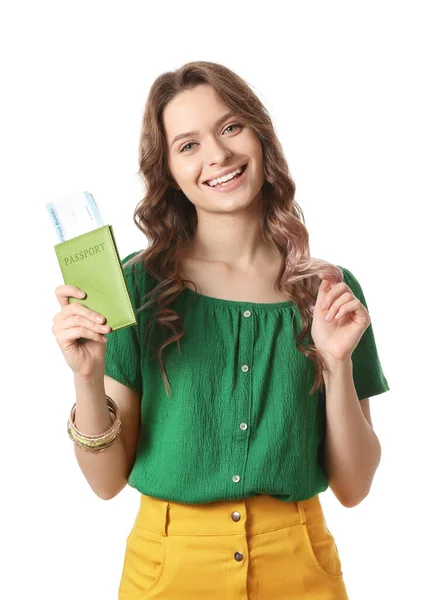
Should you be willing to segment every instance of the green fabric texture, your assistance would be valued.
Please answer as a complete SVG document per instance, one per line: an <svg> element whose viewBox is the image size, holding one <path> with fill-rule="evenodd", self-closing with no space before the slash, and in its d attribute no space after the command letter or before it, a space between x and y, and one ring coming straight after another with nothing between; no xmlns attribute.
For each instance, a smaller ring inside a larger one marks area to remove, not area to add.
<svg viewBox="0 0 433 600"><path fill-rule="evenodd" d="M257 494L267 494L284 501L297 501L309 498L327 489L329 481L323 467L323 445L326 426L325 393L318 391L308 396L315 375L313 362L296 349L295 340L301 329L301 316L295 302L261 303L232 301L204 296L186 288L171 305L181 317L186 332L180 341L180 353L177 343L171 343L163 350L163 359L173 395L167 397L156 353L158 345L169 336L154 324L146 329L154 315L155 307L137 312L144 303L144 294L158 283L139 263L135 275L132 264L125 268L125 276L138 324L107 334L105 374L135 390L141 398L141 425L136 459L128 479L129 485L145 495L180 503L202 503L251 497ZM381 367L371 322L352 354L354 384L360 400L380 394L390 389ZM342 268L344 279L358 299L368 308L359 282L348 269ZM123 264L138 252L133 252L121 260Z"/></svg>

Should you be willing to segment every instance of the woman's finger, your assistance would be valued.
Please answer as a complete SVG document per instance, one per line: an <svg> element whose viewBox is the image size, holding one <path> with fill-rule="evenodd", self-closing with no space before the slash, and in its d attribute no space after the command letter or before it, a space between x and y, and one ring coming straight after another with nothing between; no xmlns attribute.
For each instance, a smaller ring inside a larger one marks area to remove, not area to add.
<svg viewBox="0 0 433 600"><path fill-rule="evenodd" d="M69 304L69 298L74 297L82 299L86 296L85 292L74 286L66 285L62 285L55 288L55 293L60 306L64 306Z"/></svg>

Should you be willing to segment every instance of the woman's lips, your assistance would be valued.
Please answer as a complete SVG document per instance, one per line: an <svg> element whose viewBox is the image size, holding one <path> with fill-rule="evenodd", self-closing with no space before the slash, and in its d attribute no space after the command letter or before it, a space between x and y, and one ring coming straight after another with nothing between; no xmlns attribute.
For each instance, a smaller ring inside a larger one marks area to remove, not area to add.
<svg viewBox="0 0 433 600"><path fill-rule="evenodd" d="M248 163L243 167L244 169L240 176L233 179L228 183L222 186L221 185L211 186L207 183L204 184L212 190L220 192L230 191L235 189L240 186L243 182L245 178L245 174L248 166Z"/></svg>

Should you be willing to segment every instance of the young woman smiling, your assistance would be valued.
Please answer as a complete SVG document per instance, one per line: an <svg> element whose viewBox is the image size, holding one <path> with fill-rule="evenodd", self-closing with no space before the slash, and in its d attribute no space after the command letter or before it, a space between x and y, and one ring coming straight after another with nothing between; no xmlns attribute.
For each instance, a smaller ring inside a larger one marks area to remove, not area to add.
<svg viewBox="0 0 433 600"><path fill-rule="evenodd" d="M91 314L78 303L67 304L66 294L75 295L77 290L64 290L62 317L55 332L74 371L77 393L76 424L86 434L106 431L111 422L106 395L117 405L122 425L121 434L104 453L75 450L83 471L98 496L112 499L127 483L140 492L140 507L127 541L119 594L120 600L169 599L340 600L348 598L335 539L327 527L318 495L329 487L344 507L356 506L368 494L380 457L380 444L372 426L368 398L390 390L380 363L366 302L358 279L346 268L311 256L302 211L295 201L295 186L269 116L261 102L241 78L223 65L199 61L160 75L152 85L143 116L139 156L140 171L147 191L135 210L134 219L149 245L122 259L125 277L137 317L137 325L109 333L104 344ZM81 309L81 324L88 327L87 353L70 358L83 329L77 333L65 319Z"/></svg>

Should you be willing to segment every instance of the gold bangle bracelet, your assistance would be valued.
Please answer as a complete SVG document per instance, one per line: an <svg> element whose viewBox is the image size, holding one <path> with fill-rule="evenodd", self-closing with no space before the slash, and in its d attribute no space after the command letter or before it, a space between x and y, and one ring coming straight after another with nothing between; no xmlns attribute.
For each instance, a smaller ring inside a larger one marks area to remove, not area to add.
<svg viewBox="0 0 433 600"><path fill-rule="evenodd" d="M82 443L76 439L75 438L71 438L77 446L82 448L84 450L90 452L101 452L105 450L112 445L119 435L120 434L116 434L109 440L105 443L97 446L91 445L90 445L86 442L87 443Z"/></svg>
<svg viewBox="0 0 433 600"><path fill-rule="evenodd" d="M75 423L75 416L76 404L72 407L67 425L67 429L69 436L74 442L77 445L83 448L83 449L95 452L104 450L110 446L120 434L121 428L120 414L117 406L111 398L106 395L108 406L110 413L114 414L115 418L110 428L104 432L96 434L85 434L76 428Z"/></svg>
<svg viewBox="0 0 433 600"><path fill-rule="evenodd" d="M115 419L110 428L104 432L95 434L86 434L82 432L76 428L75 422L76 402L73 406L70 413L69 422L71 429L81 436L88 439L97 439L102 437L110 433L115 430L120 422L120 417L117 405L114 402L110 397L106 396L109 411L115 415Z"/></svg>

